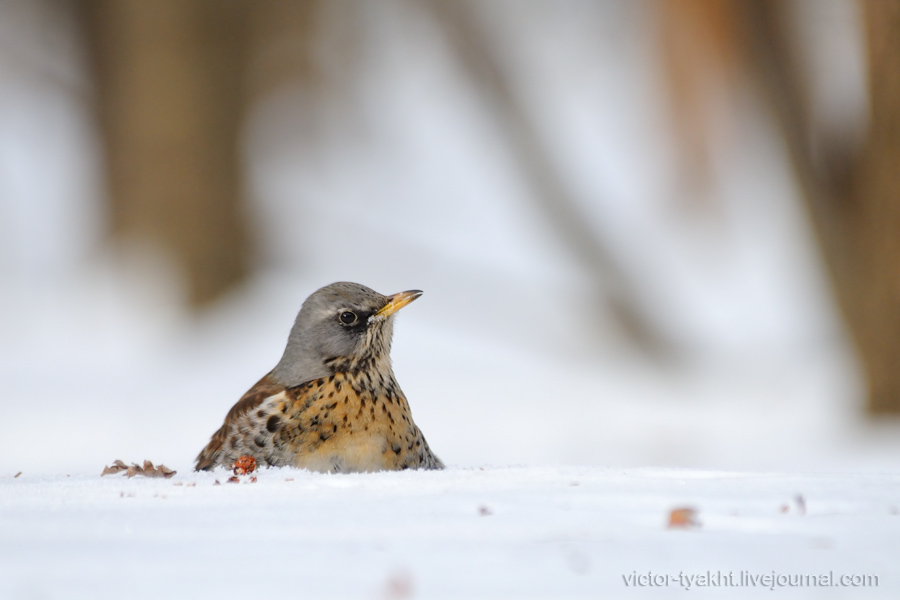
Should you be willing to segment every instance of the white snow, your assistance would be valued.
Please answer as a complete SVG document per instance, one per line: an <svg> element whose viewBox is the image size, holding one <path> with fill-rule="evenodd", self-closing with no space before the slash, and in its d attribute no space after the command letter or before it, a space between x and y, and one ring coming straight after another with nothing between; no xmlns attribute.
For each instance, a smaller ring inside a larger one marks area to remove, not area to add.
<svg viewBox="0 0 900 600"><path fill-rule="evenodd" d="M0 478L0 598L241 598L267 596L298 598L684 598L687 577L694 578L691 594L705 594L696 577L709 573L745 579L745 586L726 589L728 597L769 597L770 587L749 584L749 577L775 576L877 576L868 587L775 587L776 597L805 598L897 598L896 548L900 533L900 474L791 474L665 469L618 469L594 467L488 467L431 472L325 475L290 469L261 470L256 483L225 484L228 473L179 472L172 480L86 475ZM700 525L691 529L666 528L671 508L695 507ZM669 586L627 586L624 579L633 574L670 575Z"/></svg>

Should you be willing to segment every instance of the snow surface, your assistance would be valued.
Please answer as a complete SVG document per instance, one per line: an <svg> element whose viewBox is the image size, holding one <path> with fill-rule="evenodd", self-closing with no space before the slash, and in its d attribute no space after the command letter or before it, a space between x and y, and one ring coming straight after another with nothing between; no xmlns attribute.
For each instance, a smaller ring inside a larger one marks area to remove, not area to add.
<svg viewBox="0 0 900 600"><path fill-rule="evenodd" d="M877 575L877 587L775 587L775 598L897 598L897 542L900 537L900 474L787 474L666 469L616 469L592 467L509 467L325 476L292 469L261 470L256 483L225 483L229 473L180 472L171 480L89 475L0 478L0 598L354 598L652 598L706 596L712 591L695 587L687 593L683 585L627 587L624 577L638 573L696 576L710 573L766 575ZM669 510L687 506L698 510L699 528L667 529ZM729 597L771 597L767 586L724 589Z"/></svg>

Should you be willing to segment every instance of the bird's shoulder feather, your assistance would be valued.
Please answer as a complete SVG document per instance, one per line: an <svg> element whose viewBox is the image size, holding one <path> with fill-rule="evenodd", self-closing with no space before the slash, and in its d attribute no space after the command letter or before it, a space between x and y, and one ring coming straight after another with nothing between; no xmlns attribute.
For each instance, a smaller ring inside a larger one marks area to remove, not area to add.
<svg viewBox="0 0 900 600"><path fill-rule="evenodd" d="M249 389L229 411L226 416L222 427L213 434L210 441L196 459L195 470L209 470L216 466L221 455L231 427L262 404L266 400L271 397L285 392L286 388L273 379L270 372Z"/></svg>

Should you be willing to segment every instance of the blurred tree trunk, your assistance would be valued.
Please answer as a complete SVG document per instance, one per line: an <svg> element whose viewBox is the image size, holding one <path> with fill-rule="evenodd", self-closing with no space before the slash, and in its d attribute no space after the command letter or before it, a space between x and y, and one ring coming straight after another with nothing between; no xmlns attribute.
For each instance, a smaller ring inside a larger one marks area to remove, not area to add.
<svg viewBox="0 0 900 600"><path fill-rule="evenodd" d="M828 248L840 298L864 362L869 382L869 409L876 413L900 413L900 3L881 0L867 0L863 5L868 46L870 113L869 130L862 152L853 166L851 185L845 198L836 198L832 209L839 213L842 239Z"/></svg>
<svg viewBox="0 0 900 600"><path fill-rule="evenodd" d="M874 414L900 413L900 75L900 3L881 0L861 0L868 47L869 126L861 152L840 140L813 148L810 143L810 117L799 62L783 21L782 4L775 0L743 0L747 39L760 81L784 135L794 169L805 195L833 281L837 297L862 360L868 385L868 410Z"/></svg>
<svg viewBox="0 0 900 600"><path fill-rule="evenodd" d="M263 97L285 85L297 84L312 92L318 91L322 83L322 75L319 71L316 58L316 45L323 12L326 8L348 9L353 5L332 3L329 7L319 0L267 0L248 11L248 43L250 47L252 66L248 73L248 94L254 98Z"/></svg>
<svg viewBox="0 0 900 600"><path fill-rule="evenodd" d="M650 313L643 308L640 296L627 270L623 268L600 234L589 226L577 199L550 154L546 145L507 73L490 32L479 19L477 3L460 0L432 0L422 3L445 33L450 47L481 96L512 156L519 164L523 178L547 221L578 263L582 265L596 287L599 299L618 325L622 338L649 358L669 360L676 356L676 343L654 321Z"/></svg>
<svg viewBox="0 0 900 600"><path fill-rule="evenodd" d="M242 194L238 150L239 123L244 103L242 89L245 49L245 7L244 0L82 0L78 5L81 10L95 76L99 114L106 152L112 222L115 235L150 240L176 259L188 277L190 300L197 305L211 300L244 277L247 237L240 211Z"/></svg>

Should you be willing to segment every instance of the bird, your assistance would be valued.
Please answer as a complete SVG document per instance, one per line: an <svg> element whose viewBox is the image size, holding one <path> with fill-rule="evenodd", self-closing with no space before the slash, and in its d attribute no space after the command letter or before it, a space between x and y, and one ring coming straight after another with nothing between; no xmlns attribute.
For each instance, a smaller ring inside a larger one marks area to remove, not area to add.
<svg viewBox="0 0 900 600"><path fill-rule="evenodd" d="M225 420L196 459L195 471L210 470L220 465L228 468L239 458L248 454L261 466L287 466L328 473L415 469L444 469L444 463L433 453L421 431L414 422L405 396L395 378L390 358L394 313L424 294L417 289L386 296L358 283L336 282L315 291L304 301L289 334L284 353L275 367L250 388L228 412Z"/></svg>

